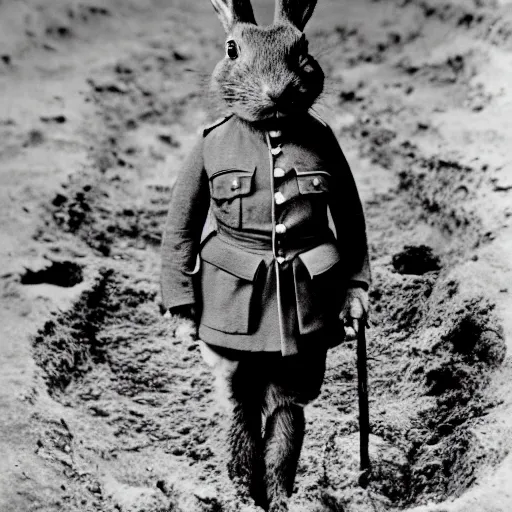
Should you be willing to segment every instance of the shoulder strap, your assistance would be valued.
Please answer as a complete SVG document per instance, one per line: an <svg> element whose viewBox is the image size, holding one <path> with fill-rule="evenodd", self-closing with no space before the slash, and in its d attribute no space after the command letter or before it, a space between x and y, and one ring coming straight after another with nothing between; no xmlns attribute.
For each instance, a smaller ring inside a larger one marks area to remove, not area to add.
<svg viewBox="0 0 512 512"><path fill-rule="evenodd" d="M222 117L217 119L210 124L205 127L202 132L203 133L203 137L206 137L212 130L226 122L226 121L232 117L232 115L227 115L229 116Z"/></svg>

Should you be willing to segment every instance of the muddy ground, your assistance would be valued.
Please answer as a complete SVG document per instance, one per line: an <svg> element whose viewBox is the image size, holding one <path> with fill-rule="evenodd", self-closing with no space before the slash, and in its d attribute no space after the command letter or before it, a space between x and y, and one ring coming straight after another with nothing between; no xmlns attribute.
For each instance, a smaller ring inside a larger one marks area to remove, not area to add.
<svg viewBox="0 0 512 512"><path fill-rule="evenodd" d="M196 344L184 333L176 335L177 320L164 320L160 314L158 288L160 237L175 173L209 114L204 85L215 62L222 57L223 34L208 1L150 0L5 0L0 3L0 342L0 511L228 512L256 510L236 497L224 471L223 419L215 403L210 376L200 359ZM322 396L308 411L308 431L291 509L302 512L423 511L512 511L512 368L509 347L512 342L512 160L509 153L512 122L512 9L507 3L490 0L322 0L308 29L312 47L329 79L317 111L333 126L355 174L366 209L374 273L369 340L373 475L367 490L357 486L357 402L354 346L349 343L332 351ZM272 1L260 0L255 11L264 22L271 20Z"/></svg>

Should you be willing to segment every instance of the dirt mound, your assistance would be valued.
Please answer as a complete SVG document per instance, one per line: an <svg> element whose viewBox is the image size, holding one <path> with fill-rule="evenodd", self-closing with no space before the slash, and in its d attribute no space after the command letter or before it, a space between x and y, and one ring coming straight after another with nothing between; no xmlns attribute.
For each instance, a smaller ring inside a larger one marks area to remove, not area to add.
<svg viewBox="0 0 512 512"><path fill-rule="evenodd" d="M378 325L368 333L372 343L369 350L372 409L373 455L375 465L369 487L370 496L358 489L358 456L355 384L355 365L352 353L345 351L336 356L336 372L328 374L327 394L323 397L354 420L336 428L325 446L325 470L329 487L342 505L360 501L364 511L371 503L404 509L410 506L459 495L475 481L480 464L496 464L505 454L504 450L489 452L472 431L499 401L487 393L493 370L502 364L505 354L503 332L493 311L494 307L485 299L467 298L460 294L456 281L435 278L432 274L419 277L400 276L392 273L378 273L373 293L374 303L382 305L374 311L373 318ZM338 398L340 387L349 393ZM385 289L390 296L381 294Z"/></svg>
<svg viewBox="0 0 512 512"><path fill-rule="evenodd" d="M118 465L123 460L127 463L135 454L146 459L148 490L137 504L147 510L162 510L162 506L172 507L184 499L193 503L175 510L196 510L204 496L197 498L188 494L173 481L180 482L183 472L177 473L178 467L190 466L189 478L217 486L223 462L222 438L218 413L212 414L211 379L206 370L196 371L200 361L197 343L190 338L178 339L172 337L177 324L163 321L158 307L155 286L145 279L134 285L129 275L112 268L101 270L91 286L69 311L56 316L45 324L34 340L34 354L37 363L42 369L51 396L64 405L78 411L85 422L78 436L66 441L69 467L74 471L90 466L82 475L89 483L83 492L86 499L102 497L115 505L121 499L107 481L99 481L90 459L99 456L101 466L107 468L114 460ZM62 441L53 444L47 434L42 441L48 458L59 461ZM92 442L99 432L104 440L109 439L108 451ZM124 479L131 470L118 468L111 477Z"/></svg>

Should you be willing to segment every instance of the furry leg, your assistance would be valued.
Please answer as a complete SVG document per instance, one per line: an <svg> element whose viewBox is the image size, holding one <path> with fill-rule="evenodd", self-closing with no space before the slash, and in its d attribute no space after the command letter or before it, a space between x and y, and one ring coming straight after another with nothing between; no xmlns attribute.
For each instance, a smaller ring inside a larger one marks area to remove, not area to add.
<svg viewBox="0 0 512 512"><path fill-rule="evenodd" d="M265 480L270 512L288 512L287 499L292 494L295 477L305 432L305 423L303 407L290 403L279 403L267 417L265 436L265 463L266 469Z"/></svg>
<svg viewBox="0 0 512 512"><path fill-rule="evenodd" d="M263 444L261 426L262 395L253 389L252 383L240 378L236 374L233 383L233 393L232 400L233 406L231 423L228 436L230 451L230 460L228 464L228 474L230 478L251 496L257 505L266 508L267 502L263 479L264 475Z"/></svg>

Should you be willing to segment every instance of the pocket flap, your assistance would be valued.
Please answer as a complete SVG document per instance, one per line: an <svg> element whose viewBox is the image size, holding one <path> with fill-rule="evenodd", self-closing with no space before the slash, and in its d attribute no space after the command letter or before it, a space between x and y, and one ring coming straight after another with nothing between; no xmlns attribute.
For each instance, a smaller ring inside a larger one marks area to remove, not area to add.
<svg viewBox="0 0 512 512"><path fill-rule="evenodd" d="M341 260L336 244L328 242L320 245L299 255L299 257L307 269L311 277L312 278L321 274L327 271Z"/></svg>
<svg viewBox="0 0 512 512"><path fill-rule="evenodd" d="M201 252L201 258L205 261L239 278L249 281L254 281L258 270L265 258L256 254L250 253L231 245L227 244L215 236L206 243Z"/></svg>
<svg viewBox="0 0 512 512"><path fill-rule="evenodd" d="M237 197L249 195L251 193L254 174L256 169L255 168L251 170L233 169L226 169L218 171L210 177L210 190L212 198L218 200L228 200Z"/></svg>
<svg viewBox="0 0 512 512"><path fill-rule="evenodd" d="M328 192L328 174L323 172L315 172L301 173L297 172L297 178L298 186L300 194L306 194Z"/></svg>

